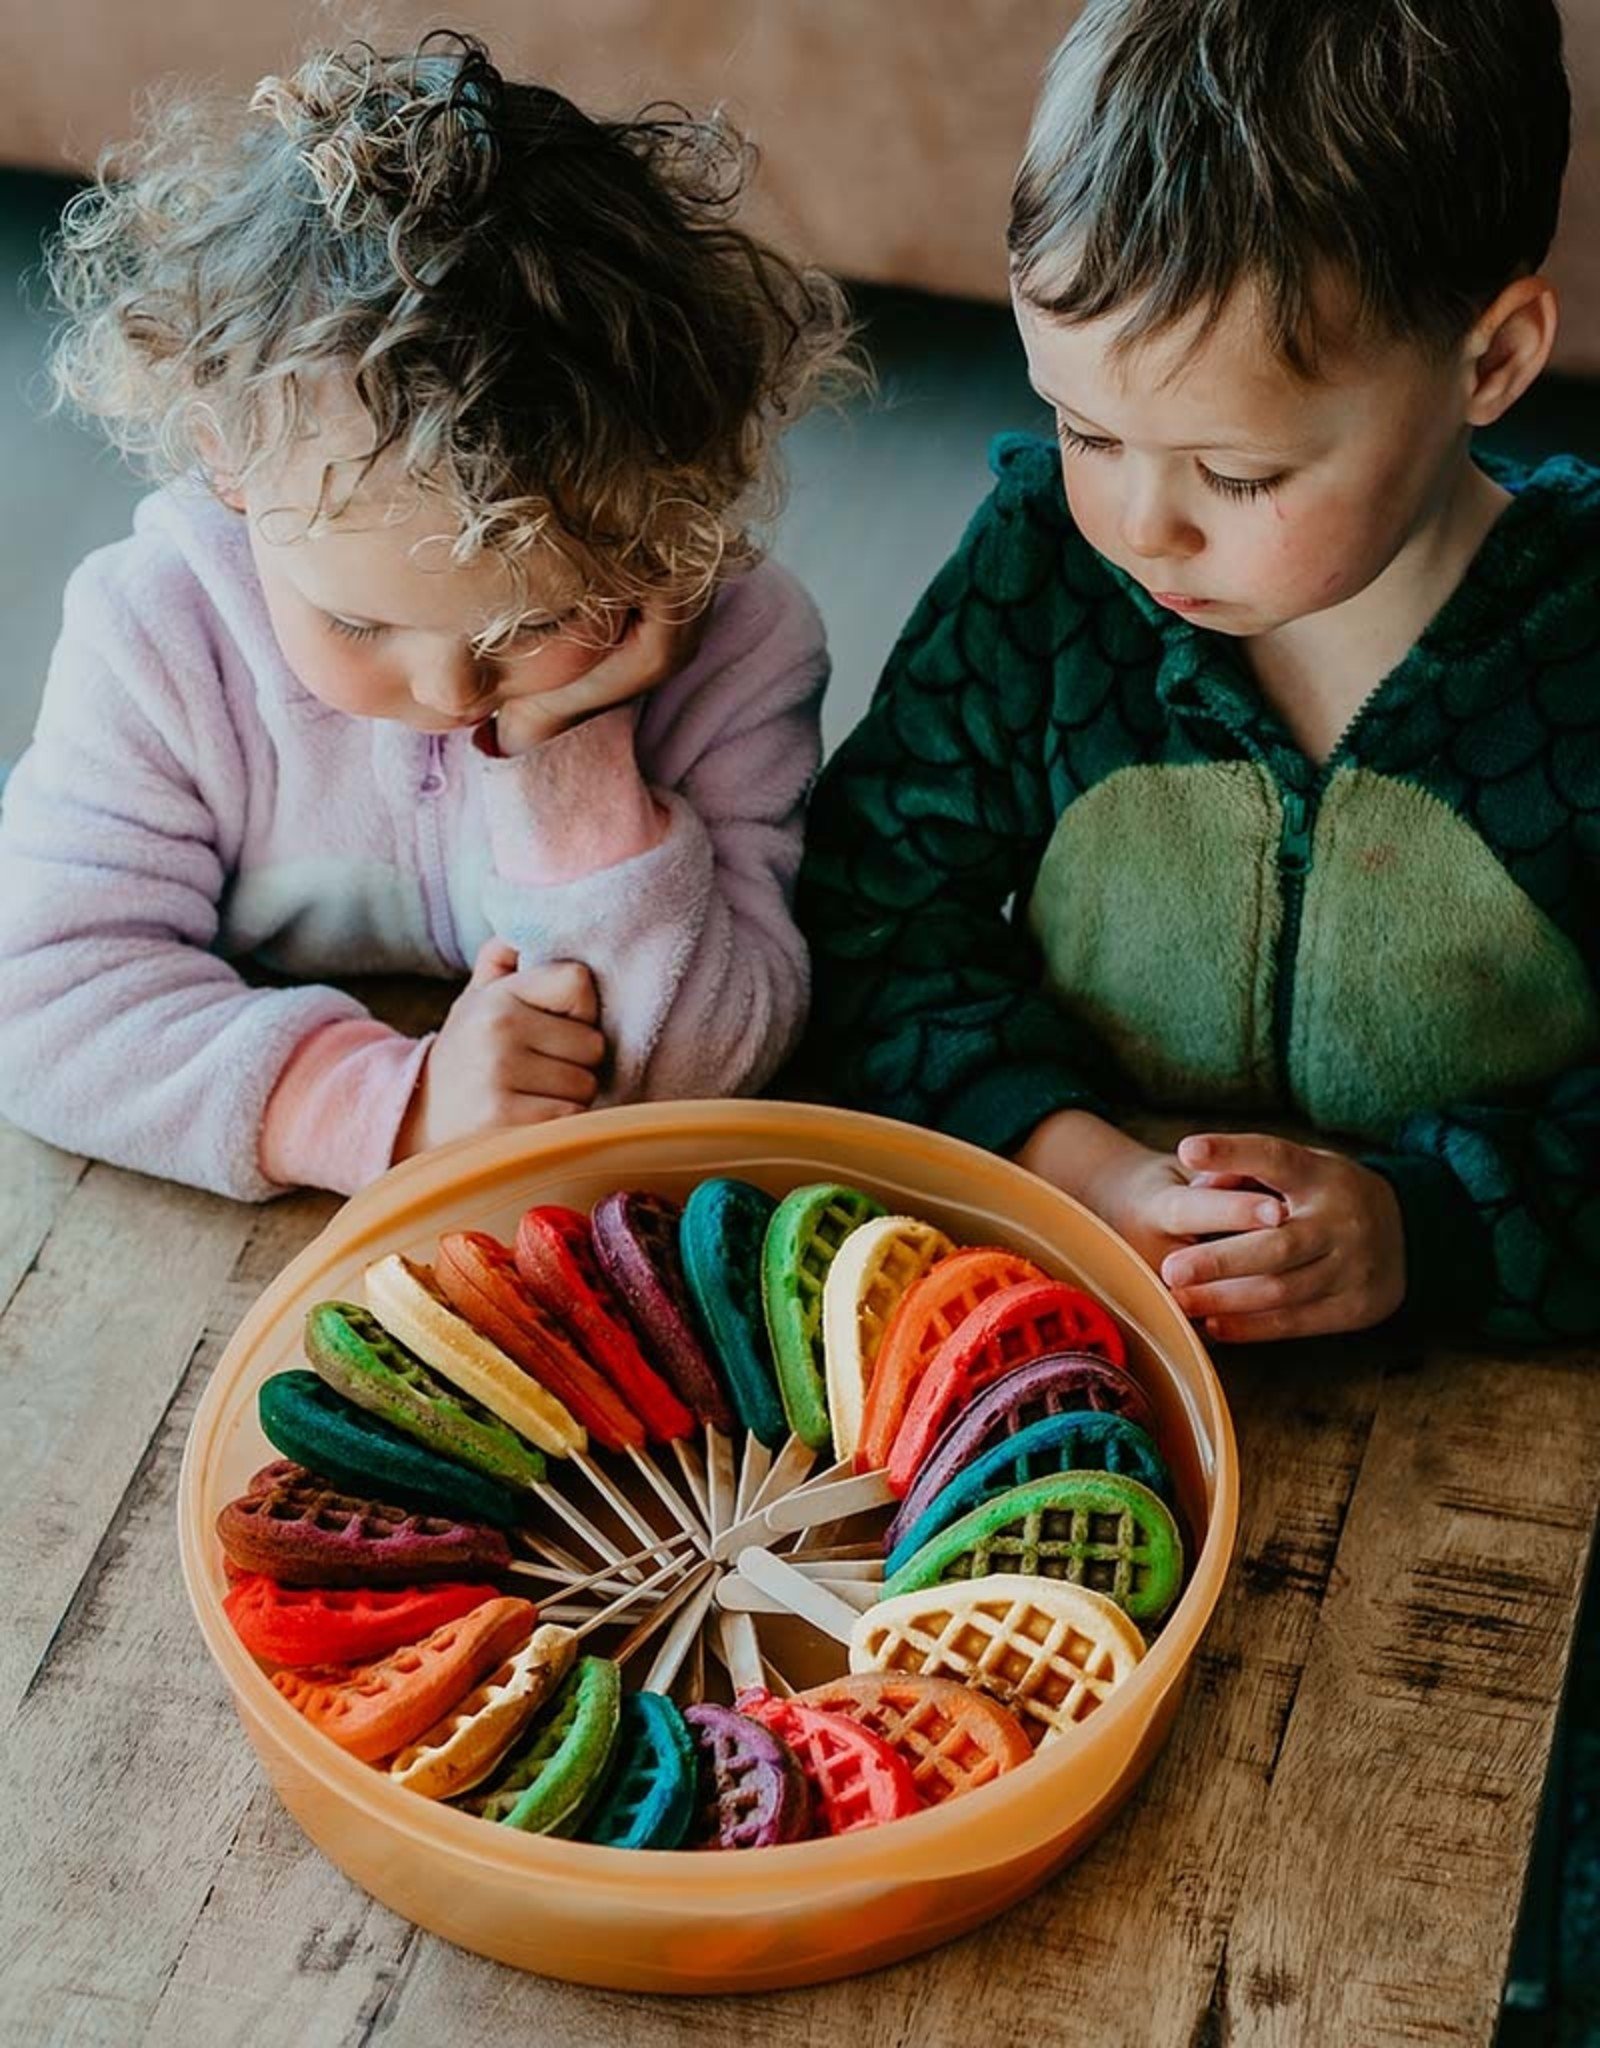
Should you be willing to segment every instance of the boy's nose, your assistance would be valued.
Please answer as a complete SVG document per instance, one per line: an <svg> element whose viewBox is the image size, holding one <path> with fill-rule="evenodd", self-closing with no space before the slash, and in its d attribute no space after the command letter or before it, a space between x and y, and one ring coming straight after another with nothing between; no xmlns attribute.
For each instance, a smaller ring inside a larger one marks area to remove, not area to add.
<svg viewBox="0 0 1600 2048"><path fill-rule="evenodd" d="M1150 494L1140 494L1125 501L1121 522L1121 537L1130 552L1143 560L1186 559L1198 552L1203 543L1203 536L1170 500Z"/></svg>

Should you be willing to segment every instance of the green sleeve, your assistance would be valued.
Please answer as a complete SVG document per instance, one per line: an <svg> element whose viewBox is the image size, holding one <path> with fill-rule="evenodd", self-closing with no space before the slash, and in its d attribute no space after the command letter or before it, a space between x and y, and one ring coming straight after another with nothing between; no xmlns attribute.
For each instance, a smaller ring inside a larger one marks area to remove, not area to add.
<svg viewBox="0 0 1600 2048"><path fill-rule="evenodd" d="M1408 1311L1429 1325L1516 1342L1570 1340L1600 1335L1600 1067L1583 1067L1563 1074L1530 1103L1453 1107L1412 1117L1399 1130L1393 1151L1365 1162L1389 1178L1400 1201L1407 1236Z"/></svg>
<svg viewBox="0 0 1600 2048"><path fill-rule="evenodd" d="M1011 1150L1051 1111L1076 1106L1104 1113L1104 1090L1123 1091L1109 1055L1043 992L1038 950L1010 906L1024 904L1059 808L1047 773L1054 667L1084 615L1055 565L1062 543L1061 518L1024 478L1006 474L916 610L893 651L867 716L825 770L813 802L797 903L813 961L812 1021L799 1069L806 1084L836 1100L947 1131L1001 1152Z"/></svg>

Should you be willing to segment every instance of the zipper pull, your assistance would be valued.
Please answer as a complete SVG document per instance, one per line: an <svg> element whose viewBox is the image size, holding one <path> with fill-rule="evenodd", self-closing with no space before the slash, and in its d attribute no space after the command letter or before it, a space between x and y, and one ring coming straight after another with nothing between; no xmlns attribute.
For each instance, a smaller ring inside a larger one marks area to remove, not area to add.
<svg viewBox="0 0 1600 2048"><path fill-rule="evenodd" d="M1294 789L1285 789L1282 795L1283 821L1279 855L1280 868L1291 875L1302 875L1308 871L1311 864L1312 843L1310 826L1311 804L1304 792Z"/></svg>
<svg viewBox="0 0 1600 2048"><path fill-rule="evenodd" d="M438 794L445 786L445 776L443 766L443 740L438 734L428 734L427 739L427 757L425 771L418 785L420 794L430 796Z"/></svg>

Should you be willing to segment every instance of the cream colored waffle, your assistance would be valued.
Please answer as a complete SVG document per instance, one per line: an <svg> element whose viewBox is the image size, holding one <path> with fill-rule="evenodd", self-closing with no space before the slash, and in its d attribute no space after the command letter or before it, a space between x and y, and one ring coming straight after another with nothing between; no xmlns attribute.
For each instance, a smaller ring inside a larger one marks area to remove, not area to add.
<svg viewBox="0 0 1600 2048"><path fill-rule="evenodd" d="M935 1227L914 1217L892 1216L871 1220L850 1232L829 1267L824 1285L822 1310L826 1387L835 1453L840 1460L853 1456L859 1441L865 1390L889 1319L904 1293L938 1261L955 1250L954 1242Z"/></svg>
<svg viewBox="0 0 1600 2048"><path fill-rule="evenodd" d="M567 1408L448 1304L426 1268L400 1254L390 1254L366 1268L364 1284L368 1305L387 1330L427 1365L485 1406L543 1451L560 1458L584 1451L587 1433Z"/></svg>
<svg viewBox="0 0 1600 2048"><path fill-rule="evenodd" d="M546 1623L536 1628L523 1646L416 1742L400 1752L389 1765L390 1776L408 1789L428 1799L451 1799L483 1781L493 1771L564 1678L574 1662L580 1637L571 1629Z"/></svg>
<svg viewBox="0 0 1600 2048"><path fill-rule="evenodd" d="M851 1671L914 1671L969 1683L1007 1703L1041 1745L1071 1731L1093 1713L1140 1660L1145 1650L1141 1633L1113 1602L1085 1588L1007 1573L897 1596L881 1602L857 1618L851 1633L849 1655Z"/></svg>

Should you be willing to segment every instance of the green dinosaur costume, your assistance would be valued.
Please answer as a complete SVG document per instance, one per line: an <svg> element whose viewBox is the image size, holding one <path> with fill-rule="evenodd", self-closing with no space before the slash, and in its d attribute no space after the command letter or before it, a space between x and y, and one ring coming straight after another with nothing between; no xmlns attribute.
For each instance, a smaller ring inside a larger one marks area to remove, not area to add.
<svg viewBox="0 0 1600 2048"><path fill-rule="evenodd" d="M1076 1105L1113 1119L1129 1104L1211 1111L1235 1128L1273 1110L1376 1147L1364 1157L1394 1184L1406 1220L1409 1309L1491 1335L1543 1339L1600 1331L1600 471L1564 458L1530 472L1484 460L1514 496L1449 602L1365 704L1321 767L1300 751L1254 687L1239 645L1170 613L1090 548L1070 522L1053 445L1014 435L995 444L996 488L907 624L865 719L827 769L814 800L799 908L815 957L814 1019L802 1064L831 1094L1008 1151L1048 1112Z"/></svg>

